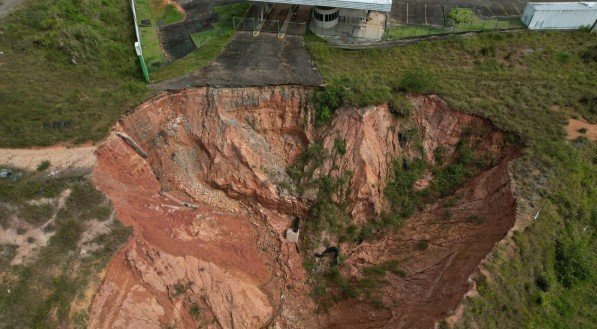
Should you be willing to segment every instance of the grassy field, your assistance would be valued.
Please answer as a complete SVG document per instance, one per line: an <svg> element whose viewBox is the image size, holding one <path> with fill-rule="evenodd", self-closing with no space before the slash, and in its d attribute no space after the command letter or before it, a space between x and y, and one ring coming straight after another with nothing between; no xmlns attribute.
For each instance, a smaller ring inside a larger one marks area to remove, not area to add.
<svg viewBox="0 0 597 329"><path fill-rule="evenodd" d="M215 9L219 17L218 21L214 24L213 29L198 33L192 35L193 40L198 48L198 50L179 60L154 72L152 72L151 77L153 81L159 81L174 78L185 74L205 66L216 58L223 50L234 32L232 17L242 17L249 7L249 3L238 3L222 6L216 6Z"/></svg>
<svg viewBox="0 0 597 329"><path fill-rule="evenodd" d="M0 147L22 147L48 145L59 143L81 143L87 141L97 141L105 136L109 128L124 112L148 97L151 93L143 82L141 70L133 48L134 32L129 4L125 1L113 1L40 0L28 2L26 6L1 20L0 55L0 135Z"/></svg>
<svg viewBox="0 0 597 329"><path fill-rule="evenodd" d="M87 289L94 291L99 285L101 281L100 273L107 265L112 256L127 239L131 230L124 227L113 217L111 204L103 194L96 190L91 182L84 178L47 179L46 173L26 173L23 177L16 180L4 178L0 180L0 216L0 227L4 229L16 229L17 234L28 236L27 243L35 243L34 235L30 233L32 227L42 231L50 237L47 244L41 244L30 257L28 262L18 265L10 265L17 249L15 244L0 244L0 326L4 328L86 328L88 314L87 307L91 301ZM91 224L101 228L105 222L105 231L100 231L89 240L84 240L83 234ZM68 189L71 191L61 208L56 198ZM34 211L36 221L31 221L31 207L35 208L48 207L49 211ZM55 212L56 216L53 221L49 220Z"/></svg>
<svg viewBox="0 0 597 329"><path fill-rule="evenodd" d="M585 31L543 33L526 31L506 34L490 33L468 38L456 38L401 47L360 51L333 49L313 35L307 35L307 46L328 86L322 93L336 105L356 105L361 106L386 102L399 105L405 92L436 93L446 99L451 107L490 118L501 128L519 135L525 147L525 155L514 163L514 172L522 205L529 209L538 209L542 212L527 230L515 234L515 247L497 251L488 264L492 277L479 285L480 296L472 299L458 327L503 328L578 328L589 327L596 322L595 301L597 259L593 252L597 246L595 236L597 221L596 146L584 137L568 143L563 127L569 117L582 118L594 123L597 119L597 35ZM330 106L322 106L318 117L329 117Z"/></svg>

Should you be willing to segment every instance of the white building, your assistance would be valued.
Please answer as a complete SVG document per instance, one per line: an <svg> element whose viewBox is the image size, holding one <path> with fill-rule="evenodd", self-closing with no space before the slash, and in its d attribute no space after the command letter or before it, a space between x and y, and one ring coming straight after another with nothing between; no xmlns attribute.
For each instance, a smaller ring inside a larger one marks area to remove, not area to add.
<svg viewBox="0 0 597 329"><path fill-rule="evenodd" d="M583 27L593 27L597 20L597 2L553 2L549 3L545 2L529 2L524 11L521 20L530 30L551 29L577 29Z"/></svg>

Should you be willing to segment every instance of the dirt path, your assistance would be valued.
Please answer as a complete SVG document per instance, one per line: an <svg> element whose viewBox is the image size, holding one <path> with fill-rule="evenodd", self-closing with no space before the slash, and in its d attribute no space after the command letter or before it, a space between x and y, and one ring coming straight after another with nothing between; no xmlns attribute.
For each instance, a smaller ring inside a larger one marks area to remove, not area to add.
<svg viewBox="0 0 597 329"><path fill-rule="evenodd" d="M34 171L41 162L46 160L50 161L50 169L54 171L74 170L81 171L90 172L96 161L94 153L96 148L95 146L84 146L75 148L57 147L53 147L37 149L0 149L0 165L5 165Z"/></svg>
<svg viewBox="0 0 597 329"><path fill-rule="evenodd" d="M0 0L0 18L7 16L18 6L24 3L27 0Z"/></svg>

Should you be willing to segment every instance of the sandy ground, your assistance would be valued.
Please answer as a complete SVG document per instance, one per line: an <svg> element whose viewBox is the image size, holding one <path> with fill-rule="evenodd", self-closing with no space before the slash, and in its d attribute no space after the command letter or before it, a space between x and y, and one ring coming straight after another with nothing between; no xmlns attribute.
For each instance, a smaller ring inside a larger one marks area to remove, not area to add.
<svg viewBox="0 0 597 329"><path fill-rule="evenodd" d="M16 7L25 2L25 0L0 0L0 18L2 18L6 16L12 12Z"/></svg>
<svg viewBox="0 0 597 329"><path fill-rule="evenodd" d="M54 147L35 149L0 149L0 165L5 165L30 170L35 170L42 161L49 160L51 164L49 169L55 172L59 171L72 170L90 172L96 161L94 153L96 146L83 146L74 148L58 147Z"/></svg>
<svg viewBox="0 0 597 329"><path fill-rule="evenodd" d="M581 119L570 119L566 128L567 135L569 140L575 139L581 136L583 136L593 141L597 140L597 124L591 124ZM583 128L587 130L584 134L578 131Z"/></svg>

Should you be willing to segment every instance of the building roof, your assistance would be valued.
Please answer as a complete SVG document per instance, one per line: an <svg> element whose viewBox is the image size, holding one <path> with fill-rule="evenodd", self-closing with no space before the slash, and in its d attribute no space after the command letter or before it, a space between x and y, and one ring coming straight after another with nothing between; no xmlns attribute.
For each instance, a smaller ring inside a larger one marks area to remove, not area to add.
<svg viewBox="0 0 597 329"><path fill-rule="evenodd" d="M392 0L255 0L262 2L278 3L302 5L315 6L333 7L353 9L371 10L387 12L391 11Z"/></svg>
<svg viewBox="0 0 597 329"><path fill-rule="evenodd" d="M560 11L564 10L585 11L597 11L597 2L529 2L528 4L533 7L537 10L544 11Z"/></svg>

